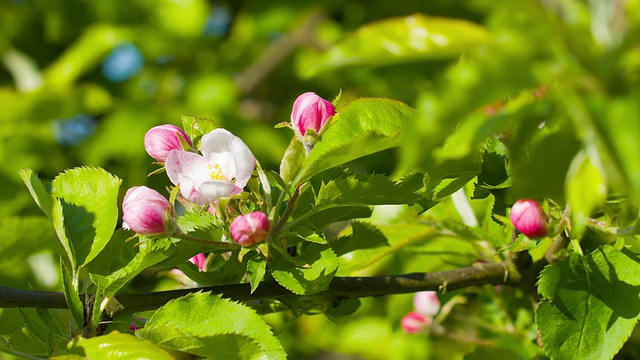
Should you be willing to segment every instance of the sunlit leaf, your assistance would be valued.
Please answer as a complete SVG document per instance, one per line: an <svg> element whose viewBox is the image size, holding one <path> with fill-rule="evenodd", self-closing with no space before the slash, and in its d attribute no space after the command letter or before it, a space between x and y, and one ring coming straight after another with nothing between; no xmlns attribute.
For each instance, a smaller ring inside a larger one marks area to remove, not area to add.
<svg viewBox="0 0 640 360"><path fill-rule="evenodd" d="M102 250L109 240L115 228L118 217L117 195L121 180L100 168L75 168L64 172L55 178L52 184L52 195L61 200L60 204L62 212L64 229L56 228L59 235L64 231L72 248L75 262L74 266L84 265L90 261Z"/></svg>
<svg viewBox="0 0 640 360"><path fill-rule="evenodd" d="M275 251L270 253L270 257L273 253L273 258L268 265L276 281L288 289L297 294L310 295L327 289L337 270L338 266L338 261L337 257L331 248L326 245L316 244L310 244L306 246L299 246L297 259L309 265L309 268L302 268L290 263L282 255Z"/></svg>
<svg viewBox="0 0 640 360"><path fill-rule="evenodd" d="M135 336L114 331L109 334L90 338L77 337L69 343L67 351L70 354L76 354L91 359L145 359L174 360L173 356L163 349L146 340L137 339Z"/></svg>
<svg viewBox="0 0 640 360"><path fill-rule="evenodd" d="M199 356L220 359L282 359L286 358L284 351L266 323L249 307L206 293L197 293L188 295L171 301L154 313L143 329L136 332L140 337L167 348L182 351Z"/></svg>
<svg viewBox="0 0 640 360"><path fill-rule="evenodd" d="M619 251L610 246L603 246L587 256L581 256L575 253L565 260L547 266L541 274L538 291L544 297L535 314L544 348L551 359L610 359L615 355L631 334L640 315L640 281L637 275L640 271L640 259L638 255L626 250Z"/></svg>
<svg viewBox="0 0 640 360"><path fill-rule="evenodd" d="M321 139L315 146L303 163L302 168L298 174L294 183L299 184L309 179L314 175L320 172L358 158L401 145L400 135L414 119L414 110L402 103L394 100L373 98L361 98L350 103L338 111L321 135Z"/></svg>

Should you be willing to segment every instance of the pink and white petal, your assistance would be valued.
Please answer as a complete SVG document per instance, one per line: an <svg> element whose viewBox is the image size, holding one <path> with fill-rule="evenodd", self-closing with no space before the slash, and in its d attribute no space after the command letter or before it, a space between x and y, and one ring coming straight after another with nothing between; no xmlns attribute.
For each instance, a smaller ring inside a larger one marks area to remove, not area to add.
<svg viewBox="0 0 640 360"><path fill-rule="evenodd" d="M233 139L237 137L230 132L225 129L219 128L213 130L207 134L202 137L201 142L201 147L202 153L205 158L209 158L209 155L212 154L230 151Z"/></svg>
<svg viewBox="0 0 640 360"><path fill-rule="evenodd" d="M180 176L188 173L191 178L195 179L208 176L207 171L206 161L201 155L194 153L181 150L172 150L167 157L165 164L167 174L169 178L174 185L178 185L180 182Z"/></svg>
<svg viewBox="0 0 640 360"><path fill-rule="evenodd" d="M200 191L208 200L207 202L211 202L215 200L237 194L242 192L242 188L239 187L231 183L223 181L209 181L202 184L199 189Z"/></svg>
<svg viewBox="0 0 640 360"><path fill-rule="evenodd" d="M236 184L243 189L249 180L256 165L256 158L246 144L241 139L236 137L232 143L230 150L234 158L235 168L236 174L235 172Z"/></svg>
<svg viewBox="0 0 640 360"><path fill-rule="evenodd" d="M225 178L215 179L213 175L208 180L214 179L215 180L225 180L231 182L236 176L236 167L233 156L230 152L222 152L220 153L216 153L210 154L206 159L209 166L213 167L218 167L221 174Z"/></svg>

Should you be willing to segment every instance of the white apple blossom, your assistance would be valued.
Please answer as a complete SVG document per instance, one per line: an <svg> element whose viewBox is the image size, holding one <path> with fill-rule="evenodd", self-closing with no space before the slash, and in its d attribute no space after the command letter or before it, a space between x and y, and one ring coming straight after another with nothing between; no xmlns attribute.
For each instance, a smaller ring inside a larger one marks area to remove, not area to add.
<svg viewBox="0 0 640 360"><path fill-rule="evenodd" d="M188 200L197 204L205 204L210 203L218 199L240 193L247 184L256 165L256 160L253 154L243 141L225 129L218 128L202 137L201 144L202 155L182 150L173 150L169 152L165 164L168 177L174 185L179 185L181 194Z"/></svg>

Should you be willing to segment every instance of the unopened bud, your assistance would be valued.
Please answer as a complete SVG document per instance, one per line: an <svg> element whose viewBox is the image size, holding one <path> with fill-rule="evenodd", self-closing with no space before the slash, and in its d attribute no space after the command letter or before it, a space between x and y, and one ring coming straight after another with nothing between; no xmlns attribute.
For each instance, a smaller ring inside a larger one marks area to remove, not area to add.
<svg viewBox="0 0 640 360"><path fill-rule="evenodd" d="M146 235L158 235L168 233L172 231L173 220L173 213L170 202L166 198L156 191L145 186L137 186L129 189L125 195L122 207L123 213L123 227L134 231L139 234Z"/></svg>
<svg viewBox="0 0 640 360"><path fill-rule="evenodd" d="M432 321L431 317L422 314L416 311L407 314L402 318L401 322L401 326L403 330L407 333L411 334L418 333L430 325Z"/></svg>
<svg viewBox="0 0 640 360"><path fill-rule="evenodd" d="M167 124L154 127L145 134L144 141L145 150L146 150L148 154L159 162L163 163L166 161L168 154L171 150L183 150L180 138L185 142L191 146L192 145L186 133L181 129L176 126Z"/></svg>
<svg viewBox="0 0 640 360"><path fill-rule="evenodd" d="M529 238L538 238L548 234L548 219L542 208L535 200L525 199L520 199L513 206L510 213L510 219L516 229Z"/></svg>
<svg viewBox="0 0 640 360"><path fill-rule="evenodd" d="M239 245L245 247L249 247L261 242L267 238L270 228L270 223L267 215L259 211L243 215L242 215L234 219L230 226L230 230L233 240Z"/></svg>
<svg viewBox="0 0 640 360"><path fill-rule="evenodd" d="M440 307L440 302L436 292L434 291L423 291L415 293L414 298L414 306L417 312L427 316L434 316L439 313Z"/></svg>
<svg viewBox="0 0 640 360"><path fill-rule="evenodd" d="M303 139L308 129L312 129L318 134L322 128L326 123L328 119L336 113L336 109L332 103L320 97L312 92L308 92L299 96L294 103L291 115L291 123L296 133Z"/></svg>

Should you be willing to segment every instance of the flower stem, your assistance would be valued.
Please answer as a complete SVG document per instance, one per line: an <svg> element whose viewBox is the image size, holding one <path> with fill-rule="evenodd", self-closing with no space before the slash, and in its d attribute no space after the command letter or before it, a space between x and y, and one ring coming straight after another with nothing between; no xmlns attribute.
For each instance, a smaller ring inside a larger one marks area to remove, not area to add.
<svg viewBox="0 0 640 360"><path fill-rule="evenodd" d="M284 225L290 216L292 212L300 192L301 187L305 184L299 184L296 188L292 196L288 202L285 211L282 216L277 223L273 228L271 232L273 234L277 233Z"/></svg>

